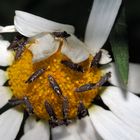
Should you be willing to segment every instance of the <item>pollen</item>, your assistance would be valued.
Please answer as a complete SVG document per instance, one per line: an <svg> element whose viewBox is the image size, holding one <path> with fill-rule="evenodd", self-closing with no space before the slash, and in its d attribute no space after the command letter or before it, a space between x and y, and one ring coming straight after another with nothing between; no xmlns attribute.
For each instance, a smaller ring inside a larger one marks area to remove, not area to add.
<svg viewBox="0 0 140 140"><path fill-rule="evenodd" d="M57 119L62 120L64 117L64 110L66 110L65 115L67 114L67 118L69 119L73 119L77 118L78 114L78 107L81 102L84 106L88 109L90 106L93 99L98 95L99 91L99 87L98 87L94 89L82 92L76 92L75 89L79 87L88 83L97 83L101 78L101 72L98 67L91 68L90 66L91 62L91 58L79 64L79 65L83 67L84 71L85 72L82 72L76 71L68 67L61 63L62 60L70 60L60 52L60 50L53 55L46 59L42 61L34 63L32 61L33 56L31 52L26 48L22 55L20 59L14 61L13 63L7 70L9 78L9 83L10 87L13 92L13 97L14 97L19 100L24 98L27 97L33 109L34 114L38 117L44 119L49 120L51 116L50 117L49 111L47 112L46 110L45 103L49 104L53 110ZM39 70L40 69L44 69L44 71L38 76L34 76L32 82L27 82L27 81L35 72ZM49 76L53 77L52 85L48 78ZM63 99L68 99L64 101L67 101L67 105L63 104ZM67 106L68 108L63 109L63 106Z"/></svg>

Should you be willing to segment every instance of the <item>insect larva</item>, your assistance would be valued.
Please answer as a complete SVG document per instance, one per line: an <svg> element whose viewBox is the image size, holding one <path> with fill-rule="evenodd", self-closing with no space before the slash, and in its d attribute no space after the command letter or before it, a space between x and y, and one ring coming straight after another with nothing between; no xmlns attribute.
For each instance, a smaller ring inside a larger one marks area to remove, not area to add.
<svg viewBox="0 0 140 140"><path fill-rule="evenodd" d="M44 73L45 69L43 68L42 68L38 70L33 73L27 80L27 81L24 82L26 83L31 83Z"/></svg>
<svg viewBox="0 0 140 140"><path fill-rule="evenodd" d="M63 99L62 109L63 117L63 124L66 125L70 124L72 122L69 118L68 120L69 107L69 103L67 98L65 96Z"/></svg>
<svg viewBox="0 0 140 140"><path fill-rule="evenodd" d="M18 45L16 49L15 50L16 52L15 56L15 60L19 59L24 51L25 50L25 46L27 43L27 41L25 40L19 44Z"/></svg>
<svg viewBox="0 0 140 140"><path fill-rule="evenodd" d="M73 63L73 62L66 60L62 60L61 63L73 70L78 72L82 72L83 74L84 70L83 67L81 65Z"/></svg>
<svg viewBox="0 0 140 140"><path fill-rule="evenodd" d="M31 114L33 113L33 108L30 102L26 96L24 98L23 97L24 103L26 107L28 113Z"/></svg>
<svg viewBox="0 0 140 140"><path fill-rule="evenodd" d="M64 119L67 119L68 115L69 107L69 103L67 98L65 96L63 99L62 110Z"/></svg>
<svg viewBox="0 0 140 140"><path fill-rule="evenodd" d="M79 119L80 119L88 115L89 115L88 111L84 105L82 101L80 101L78 106L77 115Z"/></svg>
<svg viewBox="0 0 140 140"><path fill-rule="evenodd" d="M22 98L24 99L19 99L13 98L8 101L9 104L14 107L22 104L25 104L27 110L29 114L32 114L33 112L33 108L30 102L26 96L24 97Z"/></svg>
<svg viewBox="0 0 140 140"><path fill-rule="evenodd" d="M55 113L51 105L46 101L45 102L45 107L48 114L50 118L49 123L49 124L51 127L55 127L61 125L63 125L63 121L59 121L57 118Z"/></svg>
<svg viewBox="0 0 140 140"><path fill-rule="evenodd" d="M100 51L97 53L96 54L91 63L91 67L95 67L98 66L100 60L102 55L102 51Z"/></svg>
<svg viewBox="0 0 140 140"><path fill-rule="evenodd" d="M64 38L65 39L71 36L69 35L71 34L69 34L65 31L61 32L55 32L51 33L56 37L59 38Z"/></svg>
<svg viewBox="0 0 140 140"><path fill-rule="evenodd" d="M8 103L9 104L14 107L15 106L19 105L24 103L23 99L19 99L13 98L9 100Z"/></svg>
<svg viewBox="0 0 140 140"><path fill-rule="evenodd" d="M56 115L51 105L46 101L45 102L45 107L47 112L50 117L50 120L57 120Z"/></svg>
<svg viewBox="0 0 140 140"><path fill-rule="evenodd" d="M92 83L87 83L89 84L82 85L82 86L75 89L75 92L82 92L90 90L96 85Z"/></svg>
<svg viewBox="0 0 140 140"><path fill-rule="evenodd" d="M94 89L101 86L107 82L111 76L111 72L106 73L102 78L101 76L101 78L96 84L90 83L83 85L75 89L75 92L82 92Z"/></svg>
<svg viewBox="0 0 140 140"><path fill-rule="evenodd" d="M19 34L20 35L15 36L12 42L7 49L10 50L16 50L18 46L19 41L23 38L25 37L23 36Z"/></svg>
<svg viewBox="0 0 140 140"><path fill-rule="evenodd" d="M106 83L109 79L111 76L111 72L106 73L103 77L100 78L102 79L98 80L100 81L96 83L95 87L99 87Z"/></svg>
<svg viewBox="0 0 140 140"><path fill-rule="evenodd" d="M62 92L58 84L54 78L50 75L48 75L48 80L52 88L58 96L62 96Z"/></svg>

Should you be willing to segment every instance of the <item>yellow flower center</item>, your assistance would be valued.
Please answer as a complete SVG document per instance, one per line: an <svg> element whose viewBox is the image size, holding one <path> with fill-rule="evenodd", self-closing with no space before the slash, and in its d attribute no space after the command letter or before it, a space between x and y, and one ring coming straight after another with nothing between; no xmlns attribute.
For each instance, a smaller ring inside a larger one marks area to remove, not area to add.
<svg viewBox="0 0 140 140"><path fill-rule="evenodd" d="M85 84L90 83L96 83L100 80L101 76L101 71L97 68L90 68L91 58L90 58L79 65L82 65L84 69L84 72L78 72L73 70L61 63L62 60L68 60L68 58L62 54L61 54L60 50L56 53L50 57L40 62L34 63L32 63L32 53L27 49L26 48L20 59L15 61L14 62L8 69L9 83L11 89L12 89L13 93L13 97L17 98L18 99L22 99L25 97L27 97L32 106L33 110L34 113L40 118L49 120L51 118L46 110L45 105L46 100L49 104L50 104L54 111L58 119L63 119L63 115L62 106L63 100L56 93L50 84L48 80L48 75L50 75L55 79L61 90L64 97L68 98L68 117L69 119L73 119L77 117L78 107L79 103L82 102L87 109L91 104L92 100L96 97L99 91L99 88L83 92L76 92L75 89ZM36 71L41 68L45 68L45 72L43 73L31 83L26 83L26 82L31 75Z"/></svg>

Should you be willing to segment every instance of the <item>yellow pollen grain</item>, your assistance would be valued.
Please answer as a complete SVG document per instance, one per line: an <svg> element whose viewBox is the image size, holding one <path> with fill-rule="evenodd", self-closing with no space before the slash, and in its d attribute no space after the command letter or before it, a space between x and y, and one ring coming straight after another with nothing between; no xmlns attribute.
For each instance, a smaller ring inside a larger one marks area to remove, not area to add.
<svg viewBox="0 0 140 140"><path fill-rule="evenodd" d="M54 91L50 85L48 81L48 75L49 75L53 76L59 85L62 91L63 96L67 97L67 98L69 102L69 106L68 119L72 119L77 117L77 107L80 101L82 101L87 108L91 105L91 101L96 97L99 91L98 87L97 89L96 89L80 93L76 93L75 90L76 88L88 83L96 83L101 77L101 71L97 68L89 68L89 64L91 63L91 59L89 59L79 64L82 65L84 69L84 73L74 71L62 64L61 65L61 60L68 60L67 56L62 55L60 51L59 51L50 57L40 62L32 64L32 53L27 49L26 49L21 58L13 63L8 69L9 82L10 88L11 88L13 92L13 96L16 98L22 99L23 97L27 96L33 108L35 114L40 118L47 119L48 121L49 117L44 105L45 101L49 102L49 103L52 107L53 108L58 119L63 119L62 110L62 105L63 101ZM25 83L25 81L37 70L41 68L45 68L46 70L41 76L31 83Z"/></svg>

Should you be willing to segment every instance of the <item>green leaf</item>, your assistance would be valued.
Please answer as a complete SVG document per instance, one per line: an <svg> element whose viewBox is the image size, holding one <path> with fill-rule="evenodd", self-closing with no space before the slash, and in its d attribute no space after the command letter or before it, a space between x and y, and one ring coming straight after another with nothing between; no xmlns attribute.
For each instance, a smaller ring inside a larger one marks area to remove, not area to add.
<svg viewBox="0 0 140 140"><path fill-rule="evenodd" d="M121 81L122 87L126 86L128 82L129 63L129 53L128 49L127 34L127 30L126 32L127 27L125 23L125 14L124 9L122 9L118 19L115 25L113 30L112 31L110 38L110 42L112 47L112 50L115 61L116 67L118 71L120 80Z"/></svg>

